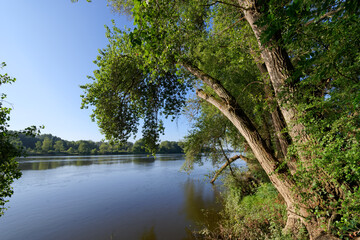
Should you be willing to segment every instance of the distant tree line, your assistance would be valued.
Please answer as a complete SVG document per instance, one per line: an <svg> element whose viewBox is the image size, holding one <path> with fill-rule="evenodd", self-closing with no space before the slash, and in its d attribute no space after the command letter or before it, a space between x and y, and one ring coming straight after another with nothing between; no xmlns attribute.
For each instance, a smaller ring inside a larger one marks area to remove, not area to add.
<svg viewBox="0 0 360 240"><path fill-rule="evenodd" d="M140 139L134 143L131 142L110 144L109 142L95 142L90 140L68 141L52 135L50 134L44 134L34 137L19 133L17 138L13 139L11 143L19 149L23 149L24 152L29 155L83 155L112 154L135 153L146 153L144 140ZM172 141L162 141L158 147L158 153L184 153L180 142Z"/></svg>

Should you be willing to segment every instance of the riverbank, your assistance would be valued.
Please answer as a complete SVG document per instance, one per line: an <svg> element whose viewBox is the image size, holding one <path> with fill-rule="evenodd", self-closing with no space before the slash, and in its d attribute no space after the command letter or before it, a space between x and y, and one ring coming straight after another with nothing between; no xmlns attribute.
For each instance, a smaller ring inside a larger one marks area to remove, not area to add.
<svg viewBox="0 0 360 240"><path fill-rule="evenodd" d="M308 240L309 238L305 227L299 227L298 231L294 233L284 233L283 230L285 226L287 218L286 205L284 200L266 176L259 170L252 171L241 169L237 169L233 168L233 172L231 175L230 171L225 172L222 180L223 184L221 194L222 204L223 204L217 224L214 230L210 230L205 227L200 231L194 234L196 239L208 240L227 239L258 240L262 239L271 240L291 240L295 239L300 240Z"/></svg>

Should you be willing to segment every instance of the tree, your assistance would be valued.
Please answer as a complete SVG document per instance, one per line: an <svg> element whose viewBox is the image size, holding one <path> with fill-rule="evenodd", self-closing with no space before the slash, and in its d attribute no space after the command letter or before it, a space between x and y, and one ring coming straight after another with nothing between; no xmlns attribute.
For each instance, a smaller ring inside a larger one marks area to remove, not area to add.
<svg viewBox="0 0 360 240"><path fill-rule="evenodd" d="M135 153L146 153L145 146L145 141L144 139L141 139L137 140L134 144L132 148L132 152Z"/></svg>
<svg viewBox="0 0 360 240"><path fill-rule="evenodd" d="M8 126L8 122L10 119L9 115L11 109L3 106L3 102L7 95L3 94L1 95L0 110L0 132L1 130L0 139L0 196L0 216L4 214L4 205L8 201L4 198L9 197L14 193L11 187L11 183L16 179L21 178L21 173L18 168L18 164L15 160L15 157L20 156L20 151L13 145L11 143L12 134L7 130ZM3 75L0 75L0 86L7 83L11 83L16 80L11 78L6 74ZM5 63L1 63L1 68L6 67Z"/></svg>
<svg viewBox="0 0 360 240"><path fill-rule="evenodd" d="M37 151L41 151L42 147L42 142L41 141L37 141L35 145L35 147Z"/></svg>
<svg viewBox="0 0 360 240"><path fill-rule="evenodd" d="M159 153L182 153L183 151L182 149L177 142L173 141L162 141L159 146Z"/></svg>
<svg viewBox="0 0 360 240"><path fill-rule="evenodd" d="M102 154L104 154L108 152L108 145L104 142L102 143L101 144L99 148L99 152Z"/></svg>
<svg viewBox="0 0 360 240"><path fill-rule="evenodd" d="M65 148L64 147L63 141L62 140L58 140L55 142L54 149L56 152L63 152Z"/></svg>
<svg viewBox="0 0 360 240"><path fill-rule="evenodd" d="M52 150L53 145L52 140L50 137L46 136L44 140L43 139L42 147L42 151L45 152L50 152L48 151Z"/></svg>
<svg viewBox="0 0 360 240"><path fill-rule="evenodd" d="M78 150L79 154L86 154L90 153L90 149L89 144L85 141L80 141L80 143L78 147Z"/></svg>
<svg viewBox="0 0 360 240"><path fill-rule="evenodd" d="M96 61L99 68L94 74L93 83L84 86L83 106L95 105L93 117L108 137L123 140L137 130L138 119L145 116L144 127L145 143L154 150L159 136L157 130L163 128L157 117L162 114L168 116L179 113L175 109L184 105L185 94L189 86L194 86L198 97L218 110L233 126L241 136L238 143L255 157L285 201L288 209L286 230L294 230L298 221L306 226L311 239L337 234L343 236L360 223L359 209L360 183L358 174L359 156L359 84L360 68L357 41L359 34L359 5L351 1L316 3L305 1L209 1L202 0L185 2L163 1L109 1L119 10L125 10L131 7L136 28L127 32L121 31L115 27L113 31L108 30L109 46L101 52ZM326 230L323 225L329 226Z"/></svg>
<svg viewBox="0 0 360 240"><path fill-rule="evenodd" d="M5 209L4 204L9 201L4 199L11 197L13 190L11 186L14 180L21 177L21 173L18 167L18 163L15 158L23 155L22 149L13 144L12 145L12 140L17 139L18 136L17 133L9 131L8 128L9 127L8 122L10 119L10 114L11 108L5 107L4 105L6 97L7 96L2 92L0 103L0 216L4 214ZM4 84L13 83L17 79L9 77L6 73L4 74L0 74L0 86ZM32 135L36 134L37 130L33 125L21 132L28 135ZM7 65L3 62L0 66L0 70Z"/></svg>
<svg viewBox="0 0 360 240"><path fill-rule="evenodd" d="M67 151L67 153L72 154L76 153L74 152L76 151L72 148L74 147L70 147Z"/></svg>
<svg viewBox="0 0 360 240"><path fill-rule="evenodd" d="M124 35L124 39L120 42L112 41L117 47L101 51L102 58L99 56L96 62L100 65L106 64L109 61L113 61L113 64L100 69L94 72L95 77L88 77L91 79L99 79L95 84L88 84L80 87L85 91L86 95L82 95L83 100L81 108L85 108L96 101L97 108L93 109L92 120L96 119L102 131L108 140L119 140L124 142L133 134L137 133L139 121L144 117L144 125L142 129L143 134L143 138L146 143L145 147L151 152L155 152L158 144L159 136L163 131L163 126L162 121L157 117L160 113L166 116L174 115L178 115L182 106L184 105L186 92L189 86L185 80L178 77L175 70L171 71L164 71L160 69L156 72L141 69L143 64L143 59L135 54L131 47L129 36ZM147 79L146 83L142 79Z"/></svg>

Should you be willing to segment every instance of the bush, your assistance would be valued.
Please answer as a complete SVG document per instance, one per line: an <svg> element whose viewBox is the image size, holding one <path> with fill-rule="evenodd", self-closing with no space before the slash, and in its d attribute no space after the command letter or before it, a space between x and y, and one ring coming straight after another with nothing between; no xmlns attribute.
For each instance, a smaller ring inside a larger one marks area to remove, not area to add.
<svg viewBox="0 0 360 240"><path fill-rule="evenodd" d="M235 176L228 175L224 180L225 191L223 193L224 208L222 212L222 218L219 222L216 231L210 232L206 230L201 231L196 237L198 239L240 239L244 240L265 239L308 239L305 229L301 229L297 236L292 236L281 233L286 223L286 206L284 201L275 188L271 183L258 182L249 171L243 172L238 171Z"/></svg>

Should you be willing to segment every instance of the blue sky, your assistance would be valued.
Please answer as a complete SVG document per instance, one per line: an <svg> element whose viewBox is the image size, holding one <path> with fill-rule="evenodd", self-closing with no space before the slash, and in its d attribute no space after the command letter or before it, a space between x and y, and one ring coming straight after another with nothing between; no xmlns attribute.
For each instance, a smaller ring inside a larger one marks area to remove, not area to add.
<svg viewBox="0 0 360 240"><path fill-rule="evenodd" d="M19 130L31 125L45 125L44 133L50 133L67 140L91 140L98 141L104 138L100 133L96 123L91 122L90 118L91 110L80 110L82 90L78 87L88 82L87 75L91 75L96 68L93 62L98 53L98 49L106 47L107 42L104 25L112 26L111 20L114 19L119 28L131 27L133 23L126 17L112 12L105 0L95 0L91 3L81 0L77 3L71 3L71 0L38 0L34 1L24 0L0 1L1 12L0 17L1 30L0 47L0 62L6 62L7 66L1 72L16 77L17 81L11 85L1 87L0 92L5 92L8 96L7 101L11 103L13 107L11 114L10 129ZM179 118L177 122L165 121L166 132L161 140L180 140L186 133L190 125L185 118Z"/></svg>

